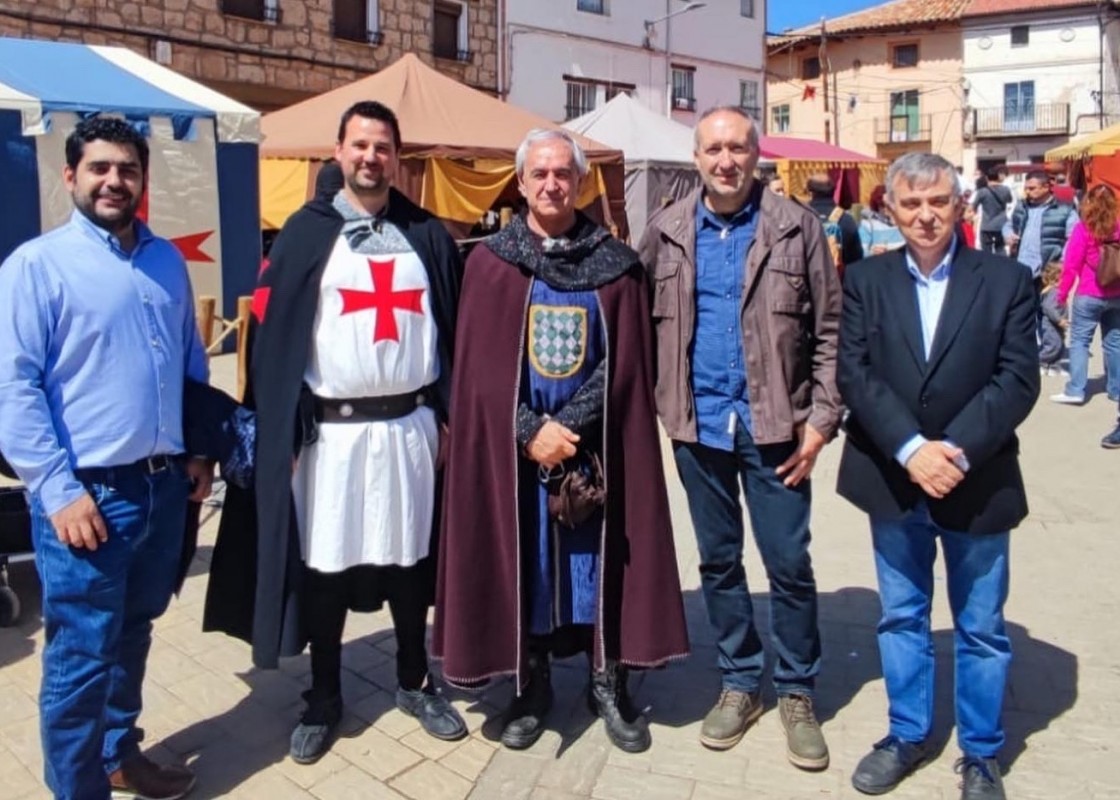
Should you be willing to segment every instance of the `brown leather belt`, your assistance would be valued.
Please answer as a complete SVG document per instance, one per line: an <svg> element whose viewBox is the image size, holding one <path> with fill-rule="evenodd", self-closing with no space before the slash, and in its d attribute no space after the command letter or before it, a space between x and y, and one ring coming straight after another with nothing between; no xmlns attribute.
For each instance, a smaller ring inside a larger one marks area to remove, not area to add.
<svg viewBox="0 0 1120 800"><path fill-rule="evenodd" d="M324 423L345 423L381 421L399 418L409 415L419 407L426 404L428 388L404 394L357 398L334 398L314 397L316 421Z"/></svg>

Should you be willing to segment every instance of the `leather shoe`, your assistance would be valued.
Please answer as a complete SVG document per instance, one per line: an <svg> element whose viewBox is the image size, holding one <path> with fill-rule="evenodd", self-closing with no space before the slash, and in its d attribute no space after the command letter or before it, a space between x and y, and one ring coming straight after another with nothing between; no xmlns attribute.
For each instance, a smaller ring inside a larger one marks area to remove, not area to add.
<svg viewBox="0 0 1120 800"><path fill-rule="evenodd" d="M299 723L291 734L289 755L295 763L306 765L317 762L330 748L337 734L338 727L342 717L343 706L341 696L337 695L324 699L313 699L313 692L307 692L303 695L308 704Z"/></svg>
<svg viewBox="0 0 1120 800"><path fill-rule="evenodd" d="M1007 800L1002 782L999 764L995 758L983 758L966 756L958 759L954 767L955 771L962 775L961 800Z"/></svg>
<svg viewBox="0 0 1120 800"><path fill-rule="evenodd" d="M428 684L424 688L415 690L398 689L396 693L396 704L399 710L417 719L428 734L441 740L452 741L460 739L467 735L467 727L461 716L442 695L438 693Z"/></svg>
<svg viewBox="0 0 1120 800"><path fill-rule="evenodd" d="M142 755L137 755L122 762L119 768L109 775L112 798L132 798L138 800L176 800L188 794L195 785L196 779L193 773L184 766L159 765Z"/></svg>
<svg viewBox="0 0 1120 800"><path fill-rule="evenodd" d="M553 704L553 691L551 685L550 666L547 654L530 654L529 663L529 679L523 691L513 699L503 715L503 726L500 738L502 744L509 749L520 750L530 748L543 734L545 720Z"/></svg>
<svg viewBox="0 0 1120 800"><path fill-rule="evenodd" d="M860 761L851 778L853 787L864 794L877 795L886 793L894 789L901 781L923 763L927 754L922 743L908 743L890 735L874 745L873 750Z"/></svg>
<svg viewBox="0 0 1120 800"><path fill-rule="evenodd" d="M628 692L628 670L617 662L607 661L602 671L593 671L588 693L589 707L593 714L603 719L608 738L618 748L629 753L642 753L651 746L651 736L646 718L634 707Z"/></svg>

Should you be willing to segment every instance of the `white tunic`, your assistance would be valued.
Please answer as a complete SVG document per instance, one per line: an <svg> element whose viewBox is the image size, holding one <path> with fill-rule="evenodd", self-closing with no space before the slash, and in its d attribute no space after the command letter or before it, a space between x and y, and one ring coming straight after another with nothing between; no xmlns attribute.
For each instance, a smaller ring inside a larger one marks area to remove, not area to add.
<svg viewBox="0 0 1120 800"><path fill-rule="evenodd" d="M293 479L293 491L304 562L322 572L336 572L361 564L410 566L428 555L434 503L438 427L433 411L424 405L407 416L387 421L320 423L318 441L302 450ZM402 394L423 388L438 379L437 330L431 312L430 288L424 266L396 229L387 225L387 239L397 251L370 255L354 253L343 236L339 236L322 276L309 361L304 378L314 395L330 398L358 398Z"/></svg>

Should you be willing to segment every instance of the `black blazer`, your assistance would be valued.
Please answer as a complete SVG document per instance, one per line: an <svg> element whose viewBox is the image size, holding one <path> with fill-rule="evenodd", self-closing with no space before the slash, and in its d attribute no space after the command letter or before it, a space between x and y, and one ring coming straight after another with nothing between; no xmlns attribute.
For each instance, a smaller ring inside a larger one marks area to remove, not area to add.
<svg viewBox="0 0 1120 800"><path fill-rule="evenodd" d="M1008 258L960 246L954 257L949 283L928 361L925 356L915 287L902 249L852 264L845 273L837 382L850 414L838 479L838 493L876 519L898 519L925 498L935 522L947 529L980 534L1010 530L1026 516L1028 508L1018 461L1017 426L1027 417L1040 392L1036 323L1037 300L1028 269ZM964 480L941 501L926 496L893 456L917 432L932 440L947 439L962 448L971 466Z"/></svg>

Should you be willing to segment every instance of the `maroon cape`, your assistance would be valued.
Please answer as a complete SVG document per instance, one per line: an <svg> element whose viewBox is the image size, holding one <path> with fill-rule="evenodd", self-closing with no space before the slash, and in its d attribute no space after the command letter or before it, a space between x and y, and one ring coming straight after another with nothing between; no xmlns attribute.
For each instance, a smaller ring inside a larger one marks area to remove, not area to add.
<svg viewBox="0 0 1120 800"><path fill-rule="evenodd" d="M450 411L450 448L444 482L443 526L440 540L433 654L443 660L444 677L452 683L471 684L496 675L514 673L520 686L526 673L527 630L517 490L519 452L514 433L530 285L529 273L502 260L483 244L478 246L467 261L459 309ZM597 290L607 330L607 388L604 441L607 494L594 651L596 669L609 658L633 667L655 667L689 652L654 406L653 354L648 294L643 272L636 259L630 270Z"/></svg>

